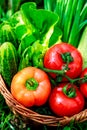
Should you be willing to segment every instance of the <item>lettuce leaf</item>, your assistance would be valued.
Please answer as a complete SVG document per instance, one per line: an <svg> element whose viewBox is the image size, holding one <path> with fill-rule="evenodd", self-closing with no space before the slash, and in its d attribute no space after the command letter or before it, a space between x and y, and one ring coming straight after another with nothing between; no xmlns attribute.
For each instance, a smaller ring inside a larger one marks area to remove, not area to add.
<svg viewBox="0 0 87 130"><path fill-rule="evenodd" d="M45 45L49 43L49 40L54 30L54 27L55 25L58 21L58 15L52 12L44 10L45 9L40 9L32 8L31 3L32 2L27 2L29 3L26 3L21 6L21 10L23 17L24 20L27 25L30 23L35 30L34 34L37 40L40 39L40 41L43 45L44 42Z"/></svg>

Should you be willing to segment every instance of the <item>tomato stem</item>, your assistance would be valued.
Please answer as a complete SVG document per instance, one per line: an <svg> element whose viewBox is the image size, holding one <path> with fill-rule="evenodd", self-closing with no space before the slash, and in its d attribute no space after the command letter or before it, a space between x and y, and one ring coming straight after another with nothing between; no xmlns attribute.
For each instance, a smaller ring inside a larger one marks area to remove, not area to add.
<svg viewBox="0 0 87 130"><path fill-rule="evenodd" d="M69 80L67 81L71 81L69 82L73 84L78 81L78 83L83 83L87 82L87 75L84 76L84 77L72 79L66 75L63 76Z"/></svg>
<svg viewBox="0 0 87 130"><path fill-rule="evenodd" d="M73 57L72 57L70 52L64 52L66 53L62 53L61 55L64 62L68 64L73 61Z"/></svg>
<svg viewBox="0 0 87 130"><path fill-rule="evenodd" d="M76 91L74 87L73 88L73 83L72 86L68 86L70 85L68 84L64 86L62 90L64 94L70 98L76 97Z"/></svg>
<svg viewBox="0 0 87 130"><path fill-rule="evenodd" d="M50 73L48 72L55 73L60 75L64 75L66 71L67 73L67 70L63 69L65 70L56 70L45 68L40 68L43 70L45 70L43 71Z"/></svg>
<svg viewBox="0 0 87 130"><path fill-rule="evenodd" d="M40 68L43 70L45 70L43 71L50 73L48 72L55 73L64 77L67 79L68 79L68 81L72 84L73 84L78 81L78 83L80 83L87 82L87 75L85 75L85 76L81 78L77 78L73 79L68 76L65 74L67 71L67 69L66 68L62 70L54 70L46 68Z"/></svg>
<svg viewBox="0 0 87 130"><path fill-rule="evenodd" d="M33 78L31 78L27 80L25 84L27 89L30 90L36 90L37 86L38 88L38 82Z"/></svg>
<svg viewBox="0 0 87 130"><path fill-rule="evenodd" d="M75 79L73 79L66 75L63 76L67 79L68 79L69 82L73 84L75 81Z"/></svg>

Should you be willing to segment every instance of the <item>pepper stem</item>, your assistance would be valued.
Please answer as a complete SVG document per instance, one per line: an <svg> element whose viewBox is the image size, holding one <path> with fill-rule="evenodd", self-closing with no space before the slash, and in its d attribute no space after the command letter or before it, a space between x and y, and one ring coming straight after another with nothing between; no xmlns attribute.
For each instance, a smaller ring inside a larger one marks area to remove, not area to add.
<svg viewBox="0 0 87 130"><path fill-rule="evenodd" d="M27 89L30 90L36 90L38 86L38 82L33 78L31 78L27 80L25 84Z"/></svg>

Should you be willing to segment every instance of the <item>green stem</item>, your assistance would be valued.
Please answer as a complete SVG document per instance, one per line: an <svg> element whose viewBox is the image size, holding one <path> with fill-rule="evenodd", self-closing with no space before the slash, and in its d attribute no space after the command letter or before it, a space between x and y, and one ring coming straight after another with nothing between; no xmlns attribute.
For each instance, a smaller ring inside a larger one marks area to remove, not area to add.
<svg viewBox="0 0 87 130"><path fill-rule="evenodd" d="M76 3L72 1L74 0L69 0L67 3L65 11L64 18L63 17L64 21L63 19L64 24L63 22L64 26L63 24L64 28L63 26L64 30L63 39L66 43L68 38L70 28L73 15L74 8L73 7L73 3ZM76 1L77 0L75 0L75 1Z"/></svg>
<svg viewBox="0 0 87 130"><path fill-rule="evenodd" d="M79 78L77 78L73 79L69 77L66 75L63 76L69 80L67 81L71 81L69 82L73 84L78 81L80 83L82 83L87 82L87 75L83 77Z"/></svg>
<svg viewBox="0 0 87 130"><path fill-rule="evenodd" d="M49 73L49 72L58 74L59 75L64 75L66 71L67 73L67 70L54 70L45 68L41 68L42 70Z"/></svg>
<svg viewBox="0 0 87 130"><path fill-rule="evenodd" d="M56 3L56 0L44 0L44 9L50 11L54 11Z"/></svg>
<svg viewBox="0 0 87 130"><path fill-rule="evenodd" d="M54 70L46 68L41 68L42 70L48 73L54 73L60 75L64 77L72 84L73 84L78 81L80 83L87 82L87 75L85 75L85 76L81 78L77 78L73 79L68 76L65 74L67 71L66 69L62 70Z"/></svg>
<svg viewBox="0 0 87 130"><path fill-rule="evenodd" d="M73 61L73 57L72 57L70 52L64 52L66 53L62 53L61 55L64 62L68 64L67 65L71 62Z"/></svg>
<svg viewBox="0 0 87 130"><path fill-rule="evenodd" d="M72 27L69 38L68 43L69 43L75 46L76 47L77 47L77 43L75 41L76 37L77 39L78 34L79 24L80 18L80 14L83 4L83 0L78 0L78 4L77 5L75 17L73 22Z"/></svg>
<svg viewBox="0 0 87 130"><path fill-rule="evenodd" d="M33 78L31 78L27 80L25 84L26 88L29 90L36 90L37 86L38 88L38 82Z"/></svg>
<svg viewBox="0 0 87 130"><path fill-rule="evenodd" d="M73 84L75 81L75 79L73 79L66 75L63 76L67 79L68 79L69 82Z"/></svg>
<svg viewBox="0 0 87 130"><path fill-rule="evenodd" d="M80 23L81 23L87 19L87 2L86 2L83 7L80 14Z"/></svg>
<svg viewBox="0 0 87 130"><path fill-rule="evenodd" d="M72 98L76 96L76 91L74 87L72 86L73 84L69 87L69 84L68 84L64 86L62 90L64 94L70 98Z"/></svg>
<svg viewBox="0 0 87 130"><path fill-rule="evenodd" d="M78 34L82 29L83 29L83 26L84 28L87 24L87 20L84 20L79 26Z"/></svg>

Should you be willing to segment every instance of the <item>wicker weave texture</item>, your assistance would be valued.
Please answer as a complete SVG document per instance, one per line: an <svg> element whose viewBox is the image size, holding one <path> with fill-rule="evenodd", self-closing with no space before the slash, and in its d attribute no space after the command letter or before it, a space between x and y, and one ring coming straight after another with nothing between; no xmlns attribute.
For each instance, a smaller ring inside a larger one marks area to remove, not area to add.
<svg viewBox="0 0 87 130"><path fill-rule="evenodd" d="M70 123L70 121L74 121L75 123L78 122L82 122L86 120L87 120L87 109L85 109L79 113L73 116L69 117L59 117L44 115L39 114L35 112L30 109L26 108L20 104L20 103L16 101L9 91L6 87L6 86L1 75L0 76L0 91L4 98L8 106L14 114L18 115L22 117L22 119L24 119L26 123L30 121L28 120L30 120L36 123L44 124L50 126L56 126L60 125L62 126L66 125Z"/></svg>

